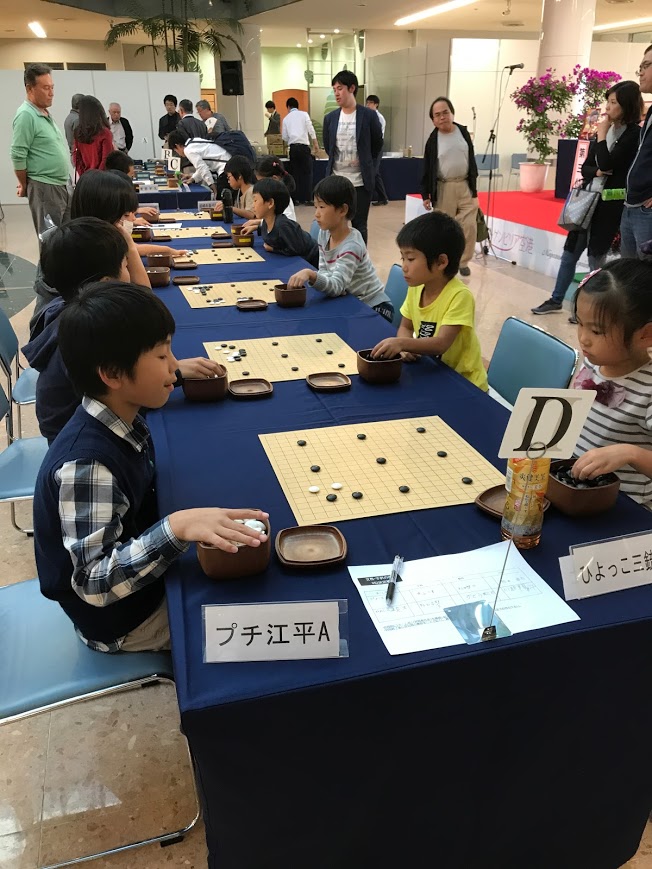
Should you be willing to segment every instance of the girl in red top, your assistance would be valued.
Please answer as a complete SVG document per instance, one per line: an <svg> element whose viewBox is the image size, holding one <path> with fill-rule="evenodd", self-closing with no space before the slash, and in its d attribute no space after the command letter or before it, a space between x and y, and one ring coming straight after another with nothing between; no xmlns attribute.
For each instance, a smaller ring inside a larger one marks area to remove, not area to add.
<svg viewBox="0 0 652 869"><path fill-rule="evenodd" d="M104 169L106 157L114 150L113 139L106 113L100 101L93 96L88 95L81 98L79 105L79 122L74 132L74 138L73 161L78 178L89 169Z"/></svg>

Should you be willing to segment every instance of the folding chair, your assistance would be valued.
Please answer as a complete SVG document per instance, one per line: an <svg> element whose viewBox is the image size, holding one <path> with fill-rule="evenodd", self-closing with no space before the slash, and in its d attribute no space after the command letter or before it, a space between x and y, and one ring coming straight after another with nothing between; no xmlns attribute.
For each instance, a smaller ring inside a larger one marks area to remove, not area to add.
<svg viewBox="0 0 652 869"><path fill-rule="evenodd" d="M43 437L11 439L8 418L7 425L7 446L0 454L0 503L10 502L10 516L13 527L29 536L33 533L33 529L23 529L17 524L15 512L15 502L33 499L37 475L48 448L47 440ZM10 404L4 392L0 386L0 421L10 413Z"/></svg>
<svg viewBox="0 0 652 869"><path fill-rule="evenodd" d="M528 155L525 153L513 153L511 156L511 165L508 180L507 188L509 191L512 177L515 174L520 177L520 163L527 161Z"/></svg>
<svg viewBox="0 0 652 869"><path fill-rule="evenodd" d="M408 286L403 275L401 266L397 264L393 264L390 269L385 289L394 307L394 315L392 321L393 326L398 326L401 320L400 308L405 300Z"/></svg>
<svg viewBox="0 0 652 869"><path fill-rule="evenodd" d="M475 158L478 169L478 180L489 178L490 172L493 179L504 177L499 169L500 163L500 156L496 154L486 154L476 154Z"/></svg>
<svg viewBox="0 0 652 869"><path fill-rule="evenodd" d="M529 387L566 388L569 384L579 358L577 350L539 328L514 317L509 317L503 324L488 370L489 394L505 406L512 407L521 388Z"/></svg>
<svg viewBox="0 0 652 869"><path fill-rule="evenodd" d="M174 682L171 658L169 652L145 652L106 654L90 650L77 636L71 623L59 605L41 595L38 579L33 579L0 588L0 657L4 663L0 671L0 725L12 724L22 719L63 708L72 704L150 685L160 681ZM181 829L86 856L52 864L41 869L53 869L120 852L139 846L158 842L163 846L181 840L199 819L199 806L192 776L196 808L195 817Z"/></svg>
<svg viewBox="0 0 652 869"><path fill-rule="evenodd" d="M8 389L12 411L14 404L17 408L18 438L22 438L22 429L21 408L26 405L34 404L36 399L36 382L39 376L37 371L32 368L22 368L19 363L18 340L7 315L0 308L0 365L8 380ZM10 416L9 432L10 438L14 439L13 422L13 412Z"/></svg>

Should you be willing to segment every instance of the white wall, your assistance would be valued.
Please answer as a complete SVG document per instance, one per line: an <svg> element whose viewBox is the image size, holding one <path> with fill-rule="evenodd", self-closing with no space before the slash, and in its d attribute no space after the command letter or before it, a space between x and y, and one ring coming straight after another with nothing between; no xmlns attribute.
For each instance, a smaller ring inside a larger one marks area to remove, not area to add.
<svg viewBox="0 0 652 869"><path fill-rule="evenodd" d="M68 41L51 39L43 40L35 38L33 39L0 39L0 69L23 69L26 62L64 63L68 62L81 63L105 63L108 70L124 70L123 49L119 44L107 50L101 41L72 40Z"/></svg>
<svg viewBox="0 0 652 869"><path fill-rule="evenodd" d="M365 32L365 51L367 60L372 57L383 54L411 47L416 44L415 37L416 31L404 30L399 30L395 31L367 29Z"/></svg>
<svg viewBox="0 0 652 869"><path fill-rule="evenodd" d="M432 128L427 112L434 95L448 94L450 44L447 39L416 47L408 48L370 58L367 63L367 80L366 93L376 93L381 101L381 110L387 121L385 140L385 151L398 151L411 145L415 156L422 154L425 142Z"/></svg>
<svg viewBox="0 0 652 869"><path fill-rule="evenodd" d="M264 98L264 102L271 99L274 91L288 89L296 89L305 90L308 86L304 74L308 65L306 49L262 48L261 58L262 91Z"/></svg>
<svg viewBox="0 0 652 869"><path fill-rule="evenodd" d="M77 92L96 95L107 109L110 101L120 102L125 117L130 121L134 132L134 144L130 153L136 158L148 158L160 155L160 144L157 135L159 117L164 113L163 96L169 92L184 95L195 103L200 97L199 75L195 73L168 73L126 72L54 71L55 95L51 113L63 131L63 123L68 113L72 95ZM0 117L0 202L15 204L15 178L10 158L13 113L25 98L22 70L1 70L0 75L0 87L7 110Z"/></svg>
<svg viewBox="0 0 652 869"><path fill-rule="evenodd" d="M618 73L626 80L632 80L638 82L638 77L635 73L641 63L644 50L646 46L639 43L631 43L598 41L592 44L590 63L591 67L605 71L614 71ZM650 99L650 95L644 95L644 99Z"/></svg>

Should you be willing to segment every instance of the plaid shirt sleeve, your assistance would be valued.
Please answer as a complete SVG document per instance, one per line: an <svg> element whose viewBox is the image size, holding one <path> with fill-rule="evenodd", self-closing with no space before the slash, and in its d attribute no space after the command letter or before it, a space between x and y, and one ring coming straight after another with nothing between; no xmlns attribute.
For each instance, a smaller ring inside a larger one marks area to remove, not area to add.
<svg viewBox="0 0 652 869"><path fill-rule="evenodd" d="M57 473L59 487L59 513L64 545L73 561L72 588L86 603L99 607L108 605L135 592L162 575L171 563L188 548L189 544L181 541L173 534L167 517L145 531L140 537L120 543L123 526L122 521L129 507L129 501L119 487L116 480L106 467L95 461L73 461L63 465Z"/></svg>

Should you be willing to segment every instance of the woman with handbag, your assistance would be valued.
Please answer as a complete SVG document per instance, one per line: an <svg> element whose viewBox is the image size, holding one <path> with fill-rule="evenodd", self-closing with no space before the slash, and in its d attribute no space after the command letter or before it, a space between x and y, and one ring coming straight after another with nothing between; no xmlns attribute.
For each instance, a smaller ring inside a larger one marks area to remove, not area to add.
<svg viewBox="0 0 652 869"><path fill-rule="evenodd" d="M589 267L593 271L602 264L618 232L625 199L602 200L602 190L625 190L628 171L635 158L639 142L642 99L639 85L633 81L620 81L606 92L607 106L605 115L598 125L596 139L592 140L587 157L582 167L583 190L597 194L597 202L587 229L570 231L565 244L555 285L551 298L531 310L535 314L560 313L565 295L574 276L576 265L582 253L588 248ZM586 204L591 208L588 196ZM569 322L577 322L572 316Z"/></svg>

